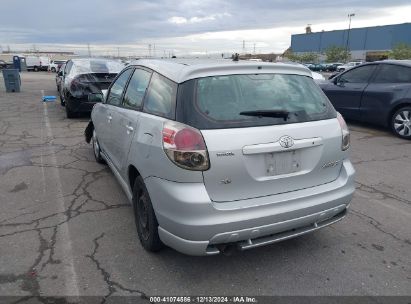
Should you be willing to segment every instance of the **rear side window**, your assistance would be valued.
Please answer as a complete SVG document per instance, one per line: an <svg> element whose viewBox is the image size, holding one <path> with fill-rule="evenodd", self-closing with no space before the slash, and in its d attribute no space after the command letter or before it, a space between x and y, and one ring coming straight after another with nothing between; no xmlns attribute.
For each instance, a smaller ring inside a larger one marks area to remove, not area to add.
<svg viewBox="0 0 411 304"><path fill-rule="evenodd" d="M324 94L311 78L305 76L280 74L260 74L256 75L235 75L208 77L192 80L180 85L176 119L199 129L208 129L270 125L293 123L332 118L337 114ZM249 116L243 112L257 112L259 111L281 111L289 113L287 120L281 117Z"/></svg>
<svg viewBox="0 0 411 304"><path fill-rule="evenodd" d="M367 65L352 69L343 74L339 77L339 82L352 83L368 83L368 82L376 68L376 65Z"/></svg>
<svg viewBox="0 0 411 304"><path fill-rule="evenodd" d="M121 98L127 82L132 71L132 69L127 69L120 75L119 76L112 85L109 92L107 99L107 103L115 106L119 106L121 103Z"/></svg>
<svg viewBox="0 0 411 304"><path fill-rule="evenodd" d="M177 84L166 78L156 73L153 73L146 97L144 102L144 106L143 110L145 112L163 117L173 119L175 115L175 103L177 88Z"/></svg>
<svg viewBox="0 0 411 304"><path fill-rule="evenodd" d="M64 75L65 74L69 74L71 70L73 64L72 61L69 61L66 66L65 69Z"/></svg>
<svg viewBox="0 0 411 304"><path fill-rule="evenodd" d="M151 73L145 70L140 69L136 69L133 74L129 82L124 98L124 106L129 108L136 109L141 109L141 107L146 90L151 77Z"/></svg>
<svg viewBox="0 0 411 304"><path fill-rule="evenodd" d="M381 64L378 73L375 78L373 82L378 83L411 83L411 68L406 67L402 66L386 64Z"/></svg>

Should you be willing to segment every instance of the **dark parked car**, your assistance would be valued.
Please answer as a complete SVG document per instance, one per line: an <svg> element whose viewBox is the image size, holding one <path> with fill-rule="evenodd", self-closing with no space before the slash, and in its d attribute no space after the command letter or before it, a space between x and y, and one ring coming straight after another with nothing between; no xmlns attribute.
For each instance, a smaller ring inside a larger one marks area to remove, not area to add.
<svg viewBox="0 0 411 304"><path fill-rule="evenodd" d="M361 121L384 126L390 127L397 136L407 139L411 139L411 60L388 60L364 64L350 69L336 76L330 80L319 84L334 106L346 119Z"/></svg>
<svg viewBox="0 0 411 304"><path fill-rule="evenodd" d="M61 76L61 89L62 105L64 105L66 109L67 118L73 118L77 112L91 112L93 106L95 102L91 97L102 93L102 90L106 90L116 76L125 66L119 61L106 59L88 58L83 59L72 59L67 62L64 70L59 71L59 75Z"/></svg>
<svg viewBox="0 0 411 304"><path fill-rule="evenodd" d="M4 69L7 68L8 64L3 60L0 60L0 69Z"/></svg>
<svg viewBox="0 0 411 304"><path fill-rule="evenodd" d="M322 64L311 64L307 66L311 71L326 71L326 65Z"/></svg>

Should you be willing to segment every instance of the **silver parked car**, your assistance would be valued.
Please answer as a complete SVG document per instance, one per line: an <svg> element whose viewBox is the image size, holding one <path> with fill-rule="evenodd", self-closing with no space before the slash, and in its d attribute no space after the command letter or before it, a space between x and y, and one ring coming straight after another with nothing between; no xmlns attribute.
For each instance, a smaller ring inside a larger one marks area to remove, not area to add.
<svg viewBox="0 0 411 304"><path fill-rule="evenodd" d="M349 159L349 132L343 118L336 112L327 98L313 80L310 70L302 66L256 62L140 60L126 67L114 80L102 102L96 103L92 111L90 123L85 132L87 142L91 140L97 162L107 162L133 205L138 234L143 247L151 251L159 250L163 244L190 255L211 255L237 248L242 250L269 244L311 232L341 220L345 215L354 191L354 169Z"/></svg>

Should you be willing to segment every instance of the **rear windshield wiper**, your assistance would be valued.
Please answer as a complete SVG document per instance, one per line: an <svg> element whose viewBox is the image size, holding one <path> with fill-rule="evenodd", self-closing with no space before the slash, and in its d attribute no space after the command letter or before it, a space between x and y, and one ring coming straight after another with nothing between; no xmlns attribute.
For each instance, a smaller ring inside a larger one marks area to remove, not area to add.
<svg viewBox="0 0 411 304"><path fill-rule="evenodd" d="M266 117L284 118L284 120L287 120L288 116L290 113L290 112L283 110L256 110L254 111L244 111L239 113L239 115L249 116Z"/></svg>

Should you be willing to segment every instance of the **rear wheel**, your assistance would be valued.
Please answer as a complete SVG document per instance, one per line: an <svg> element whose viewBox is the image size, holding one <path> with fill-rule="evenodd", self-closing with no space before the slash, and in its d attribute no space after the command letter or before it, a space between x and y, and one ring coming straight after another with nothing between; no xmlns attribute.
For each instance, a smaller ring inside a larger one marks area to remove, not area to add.
<svg viewBox="0 0 411 304"><path fill-rule="evenodd" d="M37 66L34 66L34 71L36 72L40 71L39 70Z"/></svg>
<svg viewBox="0 0 411 304"><path fill-rule="evenodd" d="M61 106L65 106L65 102L63 97L59 91L59 97Z"/></svg>
<svg viewBox="0 0 411 304"><path fill-rule="evenodd" d="M154 252L160 250L163 246L158 234L158 224L151 202L149 195L142 178L138 176L134 184L133 191L133 207L136 225L139 238L142 245L146 250Z"/></svg>
<svg viewBox="0 0 411 304"><path fill-rule="evenodd" d="M92 142L94 155L97 162L102 164L106 163L105 162L101 155L101 151L97 138L95 130L93 130Z"/></svg>
<svg viewBox="0 0 411 304"><path fill-rule="evenodd" d="M52 67L51 70L51 72L56 72L56 68Z"/></svg>
<svg viewBox="0 0 411 304"><path fill-rule="evenodd" d="M408 106L406 107L401 108L394 113L391 119L391 127L394 134L401 138L407 139L411 140L411 107Z"/></svg>

